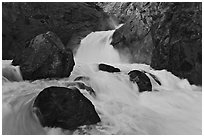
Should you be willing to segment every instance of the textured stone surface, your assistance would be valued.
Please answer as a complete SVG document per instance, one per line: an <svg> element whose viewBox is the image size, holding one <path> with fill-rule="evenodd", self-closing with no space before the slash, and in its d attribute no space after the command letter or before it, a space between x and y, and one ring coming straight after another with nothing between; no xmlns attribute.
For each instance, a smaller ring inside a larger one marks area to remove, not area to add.
<svg viewBox="0 0 204 137"><path fill-rule="evenodd" d="M115 15L119 20L119 22L124 24L124 25L115 31L111 44L120 51L120 53L129 58L129 62L151 64L151 59L153 47L152 36L150 32L151 32L150 25L151 27L151 20L149 16L145 16L142 14L146 9L149 10L146 6L146 3L140 2L117 2L113 3L100 3L99 5L104 8L104 10L111 14Z"/></svg>
<svg viewBox="0 0 204 137"><path fill-rule="evenodd" d="M130 62L143 63L150 64L151 62L151 58L153 47L152 37L150 31L150 29L146 28L146 26L139 17L132 16L134 17L132 18L126 22L123 26L116 30L113 35L111 44L115 47L114 48L118 49L120 53L126 56L128 55L129 60Z"/></svg>
<svg viewBox="0 0 204 137"><path fill-rule="evenodd" d="M40 34L45 33L48 31L51 31L57 34L66 48L71 48L73 51L80 42L81 38L85 37L88 34L93 31L106 30L113 29L111 23L110 25L109 16L103 12L103 10L91 3L72 2L55 2L57 3L49 2L45 2L41 3L35 2L30 3L28 2L9 2L5 3L2 3L2 51L2 55L3 59L12 59L23 49L24 49L31 39Z"/></svg>
<svg viewBox="0 0 204 137"><path fill-rule="evenodd" d="M200 85L202 84L202 3L187 2L183 3L179 2L170 2L166 3L162 2L136 2L134 3L126 2L124 3L106 3L102 6L109 14L113 14L119 18L119 21L123 15L125 19L125 23L120 29L116 30L113 36L112 45L125 55L129 57L131 62L134 62L150 64L154 69L166 69L181 78L187 78L190 83Z"/></svg>
<svg viewBox="0 0 204 137"><path fill-rule="evenodd" d="M73 130L80 126L85 125L95 124L101 120L95 110L94 105L84 96L80 92L77 88L54 87L49 87L42 90L36 98L33 105L33 109L40 121L43 127L59 127L63 129Z"/></svg>
<svg viewBox="0 0 204 137"><path fill-rule="evenodd" d="M156 69L166 69L176 75L182 78L187 78L191 84L195 84L202 85L202 16L201 11L202 13L201 3L173 3L168 5L164 5L166 12L162 14L161 20L154 26L152 30L152 34L154 45L153 55L152 57L151 66Z"/></svg>
<svg viewBox="0 0 204 137"><path fill-rule="evenodd" d="M119 24L124 23L126 23L129 18L133 15L136 9L136 6L141 3L138 2L99 2L96 4L103 8L104 11L106 12L110 15L114 15L118 20Z"/></svg>
<svg viewBox="0 0 204 137"><path fill-rule="evenodd" d="M32 40L31 41L28 47L27 47L17 56L15 58L12 62L13 65L19 65L24 80L33 80L45 78L56 78L69 77L70 74L73 69L74 64L75 65L72 52L71 50L65 50L64 46L58 37L52 32L46 32L48 33L38 35Z"/></svg>
<svg viewBox="0 0 204 137"><path fill-rule="evenodd" d="M150 91L152 91L152 85L149 78L148 77L144 72L137 70L133 70L128 73L128 74L130 78L130 81L134 82L132 83L137 83L139 90L139 92Z"/></svg>

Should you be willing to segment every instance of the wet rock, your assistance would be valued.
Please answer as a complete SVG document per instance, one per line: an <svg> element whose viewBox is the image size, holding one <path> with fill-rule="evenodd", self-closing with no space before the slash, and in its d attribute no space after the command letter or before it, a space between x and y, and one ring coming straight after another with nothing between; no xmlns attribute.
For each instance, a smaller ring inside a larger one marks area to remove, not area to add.
<svg viewBox="0 0 204 137"><path fill-rule="evenodd" d="M90 78L86 76L79 76L75 78L74 81L74 82L69 83L68 86L71 85L72 87L72 85L76 86L81 89L86 89L84 90L88 91L91 96L96 97L96 93L95 92L92 88L90 84Z"/></svg>
<svg viewBox="0 0 204 137"><path fill-rule="evenodd" d="M195 84L200 85L202 84L202 64L200 56L198 56L202 54L202 13L201 15L202 9L202 3L168 3L161 9L165 9L166 13L164 11L160 20L152 29L152 36L154 44L154 48L152 57L151 66L155 69L166 69L181 78L187 78L191 84Z"/></svg>
<svg viewBox="0 0 204 137"><path fill-rule="evenodd" d="M148 73L160 86L161 84L161 83L156 76L150 73Z"/></svg>
<svg viewBox="0 0 204 137"><path fill-rule="evenodd" d="M72 86L71 87L73 86L76 87L80 89L86 90L91 96L96 97L96 94L94 90L89 86L88 86L81 82L70 82L65 85L68 87Z"/></svg>
<svg viewBox="0 0 204 137"><path fill-rule="evenodd" d="M133 70L128 73L130 81L134 82L132 83L137 83L139 90L139 92L150 91L152 91L152 85L149 78L148 77L144 72L137 70Z"/></svg>
<svg viewBox="0 0 204 137"><path fill-rule="evenodd" d="M152 36L151 36L148 16L143 16L142 14L142 10L146 10L146 8L144 5L147 3L143 2L105 2L97 4L100 6L109 14L117 17L120 23L124 24L124 25L116 30L113 35L111 44L122 54L129 59L129 62L150 64L151 62L151 56L153 48Z"/></svg>
<svg viewBox="0 0 204 137"><path fill-rule="evenodd" d="M120 69L118 68L116 68L110 65L104 64L99 64L98 66L99 70L113 73L114 72L120 72Z"/></svg>
<svg viewBox="0 0 204 137"><path fill-rule="evenodd" d="M150 73L145 71L141 71L141 72L149 74L160 86L161 84L161 83L158 78L154 75Z"/></svg>
<svg viewBox="0 0 204 137"><path fill-rule="evenodd" d="M95 31L106 30L114 29L110 23L110 19L108 15L101 9L93 4L88 3L76 2L31 2L33 3L27 2L3 2L2 5L2 59L12 59L16 56L25 48L27 43L34 37L40 34L45 33L48 31L51 31L58 35L62 42L66 47L66 48L70 48L74 50L80 42L80 40L91 32Z"/></svg>
<svg viewBox="0 0 204 137"><path fill-rule="evenodd" d="M75 78L74 81L89 81L91 79L89 77L83 76L79 76Z"/></svg>
<svg viewBox="0 0 204 137"><path fill-rule="evenodd" d="M110 3L105 3L104 7L109 13L117 16L121 20L124 16L125 21L123 26L118 29L114 32L111 44L123 54L129 57L131 62L142 63L150 64L152 68L157 69L165 69L171 72L175 75L181 78L187 78L191 84L202 85L202 39L202 3L200 2L133 2L131 3L128 2L124 3L118 3L114 4Z"/></svg>
<svg viewBox="0 0 204 137"><path fill-rule="evenodd" d="M75 65L72 52L71 50L66 50L60 39L52 32L48 32L44 34L41 34L37 36L32 40L31 41L27 48L24 50L17 56L15 58L12 62L13 65L19 65L24 80L33 80L47 78L56 78L69 77L70 74L73 69L74 64Z"/></svg>
<svg viewBox="0 0 204 137"><path fill-rule="evenodd" d="M147 25L143 23L142 19L139 17L134 17L133 15L133 18L131 18L121 27L116 30L113 35L111 44L112 44L114 48L116 48L119 52L125 56L128 56L130 62L143 63L150 64L151 62L151 58L153 47L152 37L149 28L147 28Z"/></svg>
<svg viewBox="0 0 204 137"><path fill-rule="evenodd" d="M59 127L63 129L73 130L80 126L84 125L88 125L95 124L101 120L95 110L94 105L85 97L80 92L77 88L54 87L49 87L42 90L36 98L33 105L33 109L39 119L39 120L43 127Z"/></svg>

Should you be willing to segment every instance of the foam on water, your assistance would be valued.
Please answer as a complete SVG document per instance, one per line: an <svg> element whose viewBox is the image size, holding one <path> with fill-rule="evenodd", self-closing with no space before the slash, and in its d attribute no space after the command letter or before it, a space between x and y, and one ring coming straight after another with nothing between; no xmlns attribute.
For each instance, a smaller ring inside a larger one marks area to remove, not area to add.
<svg viewBox="0 0 204 137"><path fill-rule="evenodd" d="M110 46L111 39L114 32L114 30L109 30L111 31L93 32L87 36L82 40L79 48L76 54L75 60L80 62L91 63L96 63L100 62L107 63L120 63L120 59L119 54L112 46Z"/></svg>
<svg viewBox="0 0 204 137"><path fill-rule="evenodd" d="M19 66L15 66L11 65L11 60L4 60L2 63L2 77L3 81L23 81L22 74L21 76L20 68Z"/></svg>
<svg viewBox="0 0 204 137"><path fill-rule="evenodd" d="M51 80L47 79L41 80L37 80L33 82L26 81L18 82L5 82L2 87L3 97L3 122L2 126L3 130L3 134L202 134L202 88L192 85L185 79L180 79L164 69L160 71L151 69L150 65L140 64L123 64L117 51L110 45L111 37L114 31L107 31L105 32L100 32L92 33L83 39L75 58L76 64L70 77L57 80ZM63 130L59 128L43 128L36 117L32 112L32 104L37 94L45 88L51 86L61 86L66 87L67 83L72 81L79 76L87 76L91 80L85 81L86 85L91 86L96 93L96 97L91 96L86 90L80 90L94 105L97 112L102 120L97 125L83 126L74 131ZM162 85L163 86L158 85L149 75L153 87L153 91L140 93L138 91L138 86L129 81L128 72L135 69L144 70L153 74L158 78ZM102 62L112 64L116 67L120 68L122 72L116 73L110 73L97 70L97 64Z"/></svg>

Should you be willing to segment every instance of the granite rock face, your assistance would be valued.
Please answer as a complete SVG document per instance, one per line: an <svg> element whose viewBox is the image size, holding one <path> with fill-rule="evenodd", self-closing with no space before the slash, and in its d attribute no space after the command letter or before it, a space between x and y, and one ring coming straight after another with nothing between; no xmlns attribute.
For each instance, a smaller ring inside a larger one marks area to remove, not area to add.
<svg viewBox="0 0 204 137"><path fill-rule="evenodd" d="M151 20L149 16L146 16L142 15L145 9L150 11L150 9L146 7L146 3L140 2L127 2L119 3L121 2L116 2L114 3L101 3L102 6L109 14L114 15L119 19L119 22L124 24L123 26L116 30L113 36L111 44L117 49L118 49L120 53L129 58L129 62L132 63L140 63L151 64L151 58L152 54L153 46L151 31L150 27L151 25ZM106 6L108 7L110 8L106 8Z"/></svg>
<svg viewBox="0 0 204 137"><path fill-rule="evenodd" d="M2 5L2 51L2 55L3 59L12 59L25 48L28 43L36 36L43 33L50 31L54 32L61 40L67 49L72 48L70 49L75 50L80 42L81 39L93 31L108 30L113 29L113 27L110 23L110 19L108 15L104 13L101 8L92 3L70 2L55 2L57 3L49 2L45 2L41 3L35 2L30 3L28 2L3 2Z"/></svg>
<svg viewBox="0 0 204 137"><path fill-rule="evenodd" d="M39 93L34 102L33 106L33 110L39 119L39 120L43 127L58 127L64 129L73 130L80 126L84 125L88 125L95 124L100 121L100 119L97 113L93 104L76 88L54 87L48 87Z"/></svg>
<svg viewBox="0 0 204 137"><path fill-rule="evenodd" d="M33 80L47 78L56 78L69 77L73 68L75 64L72 52L71 50L66 50L64 46L58 37L54 33L49 31L49 32L36 36L24 50L17 56L16 56L12 62L12 65L16 66L20 66L21 73L23 77L24 80Z"/></svg>
<svg viewBox="0 0 204 137"><path fill-rule="evenodd" d="M138 2L98 2L97 5L101 7L106 12L110 15L114 15L118 20L118 23L121 24L126 23L131 16L133 15L136 10L136 6L142 4Z"/></svg>
<svg viewBox="0 0 204 137"><path fill-rule="evenodd" d="M191 84L195 84L200 85L202 84L202 7L201 3L173 3L168 5L164 5L166 12L162 13L161 20L152 27L152 33L154 48L152 57L151 66L156 69L166 69L176 75L182 78L187 78Z"/></svg>
<svg viewBox="0 0 204 137"><path fill-rule="evenodd" d="M132 16L134 17L132 18L126 22L123 26L116 30L113 35L111 44L115 47L114 48L118 49L120 53L129 58L129 62L133 63L134 62L139 63L143 63L150 64L151 62L151 58L153 47L152 37L150 31L150 29L146 28L146 25L138 18L140 17L136 17Z"/></svg>
<svg viewBox="0 0 204 137"><path fill-rule="evenodd" d="M191 84L202 85L202 2L184 2L186 3L176 2L177 3L171 2L166 3L164 2L138 2L132 3L126 2L124 3L111 3L99 4L103 5L106 10L109 14L113 14L121 20L121 16L124 16L124 25L115 31L113 36L112 45L120 51L129 57L131 62L144 63L149 64L155 69L166 69L181 78L187 78Z"/></svg>

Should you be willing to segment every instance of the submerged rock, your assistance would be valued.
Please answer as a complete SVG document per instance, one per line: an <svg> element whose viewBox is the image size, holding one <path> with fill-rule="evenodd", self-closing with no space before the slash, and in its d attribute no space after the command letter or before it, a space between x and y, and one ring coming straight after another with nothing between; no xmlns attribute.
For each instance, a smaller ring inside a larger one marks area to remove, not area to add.
<svg viewBox="0 0 204 137"><path fill-rule="evenodd" d="M110 73L116 72L120 72L120 69L118 68L116 68L110 65L104 64L99 64L98 66L99 70L103 71L112 72Z"/></svg>
<svg viewBox="0 0 204 137"><path fill-rule="evenodd" d="M86 90L89 94L95 97L96 95L94 90L89 86L88 86L81 82L70 82L65 85L68 87L72 86L70 87L74 86L78 87L77 88Z"/></svg>
<svg viewBox="0 0 204 137"><path fill-rule="evenodd" d="M141 71L148 74L160 85L161 85L161 83L158 78L154 75L148 72L144 71Z"/></svg>
<svg viewBox="0 0 204 137"><path fill-rule="evenodd" d="M24 50L23 50L21 54L15 58L12 62L13 65L19 65L24 80L33 80L47 78L55 78L68 77L73 69L74 64L75 65L72 52L71 50L65 50L64 46L58 37L52 32L47 32L47 33L36 36L30 43L28 47Z"/></svg>
<svg viewBox="0 0 204 137"><path fill-rule="evenodd" d="M160 86L161 84L161 83L158 78L154 75L150 73L148 73Z"/></svg>
<svg viewBox="0 0 204 137"><path fill-rule="evenodd" d="M91 79L89 77L83 76L79 76L75 78L74 81L89 81Z"/></svg>
<svg viewBox="0 0 204 137"><path fill-rule="evenodd" d="M54 87L49 87L42 90L36 98L33 105L33 109L39 119L39 120L43 127L59 127L63 129L73 130L80 126L85 125L95 124L101 120L95 110L94 105L76 88Z"/></svg>
<svg viewBox="0 0 204 137"><path fill-rule="evenodd" d="M152 85L149 78L148 77L145 73L138 70L133 70L128 73L130 81L134 82L132 83L137 83L139 90L139 92L148 91L152 91Z"/></svg>

